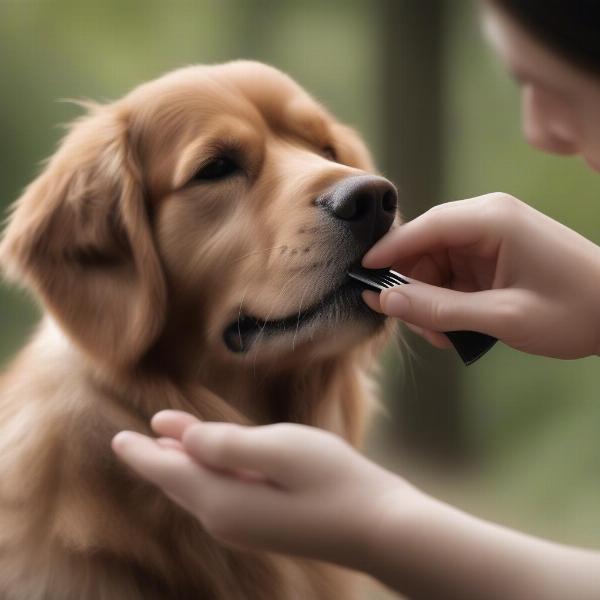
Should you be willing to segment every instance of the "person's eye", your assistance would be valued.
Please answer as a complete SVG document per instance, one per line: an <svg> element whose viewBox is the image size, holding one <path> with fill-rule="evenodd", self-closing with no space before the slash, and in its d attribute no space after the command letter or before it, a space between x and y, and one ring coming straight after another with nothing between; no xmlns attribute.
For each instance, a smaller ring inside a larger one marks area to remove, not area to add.
<svg viewBox="0 0 600 600"><path fill-rule="evenodd" d="M228 177L240 171L239 165L231 159L227 157L217 157L204 164L195 174L192 180L195 181L207 181L223 179Z"/></svg>

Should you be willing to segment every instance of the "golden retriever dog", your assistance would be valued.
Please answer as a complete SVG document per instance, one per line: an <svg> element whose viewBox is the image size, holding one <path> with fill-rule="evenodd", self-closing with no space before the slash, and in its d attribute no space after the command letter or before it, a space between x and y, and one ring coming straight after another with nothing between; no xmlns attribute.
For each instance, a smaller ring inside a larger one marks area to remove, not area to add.
<svg viewBox="0 0 600 600"><path fill-rule="evenodd" d="M253 62L234 62L222 65L185 67L139 87L118 101L102 105L89 104L87 114L73 124L56 153L15 204L0 246L0 259L9 278L33 291L45 314L33 337L2 377L0 392L0 599L5 600L235 600L350 599L356 597L358 575L322 563L226 548L211 539L198 522L121 464L110 451L111 437L123 428L149 433L149 419L160 409L181 409L204 419L259 424L283 421L304 423L334 431L358 445L371 402L366 372L387 329L383 317L367 309L345 272L397 219L397 192L390 182L376 174L367 150L356 133L342 125L287 76L273 68Z"/></svg>

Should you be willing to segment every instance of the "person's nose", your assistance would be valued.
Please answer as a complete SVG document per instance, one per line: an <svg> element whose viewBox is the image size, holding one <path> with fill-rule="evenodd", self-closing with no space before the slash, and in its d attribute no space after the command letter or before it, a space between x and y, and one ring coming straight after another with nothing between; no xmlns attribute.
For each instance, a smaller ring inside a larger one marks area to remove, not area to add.
<svg viewBox="0 0 600 600"><path fill-rule="evenodd" d="M522 119L524 136L529 144L534 147L546 152L560 154L574 154L578 152L580 145L579 134L574 112L571 106L563 99L550 92L540 89L536 86L528 85L522 89Z"/></svg>
<svg viewBox="0 0 600 600"><path fill-rule="evenodd" d="M357 242L366 247L370 247L387 232L392 224L397 213L398 203L397 191L393 184L383 177L367 175L349 177L341 181L331 189L316 200L316 205L326 212L349 231Z"/></svg>

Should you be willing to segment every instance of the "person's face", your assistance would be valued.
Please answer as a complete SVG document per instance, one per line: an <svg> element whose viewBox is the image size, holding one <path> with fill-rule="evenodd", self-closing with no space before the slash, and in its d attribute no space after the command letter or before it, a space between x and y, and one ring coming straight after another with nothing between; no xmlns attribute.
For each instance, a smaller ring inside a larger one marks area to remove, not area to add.
<svg viewBox="0 0 600 600"><path fill-rule="evenodd" d="M565 155L576 154L582 156L591 168L600 172L600 77L596 78L573 66L528 34L517 22L498 10L488 6L483 13L484 29L493 46L520 87L522 106L522 128L528 143L543 151Z"/></svg>

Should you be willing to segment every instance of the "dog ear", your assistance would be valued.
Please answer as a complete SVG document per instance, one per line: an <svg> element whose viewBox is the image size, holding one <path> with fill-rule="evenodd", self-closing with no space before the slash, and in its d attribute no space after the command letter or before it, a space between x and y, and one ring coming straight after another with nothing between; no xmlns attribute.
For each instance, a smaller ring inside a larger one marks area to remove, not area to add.
<svg viewBox="0 0 600 600"><path fill-rule="evenodd" d="M16 202L0 248L0 258L9 278L25 283L36 291L45 306L73 341L98 360L116 367L130 366L140 359L162 330L166 311L166 286L159 258L155 248L140 170L128 135L127 114L112 106L99 106L76 123L42 173Z"/></svg>

